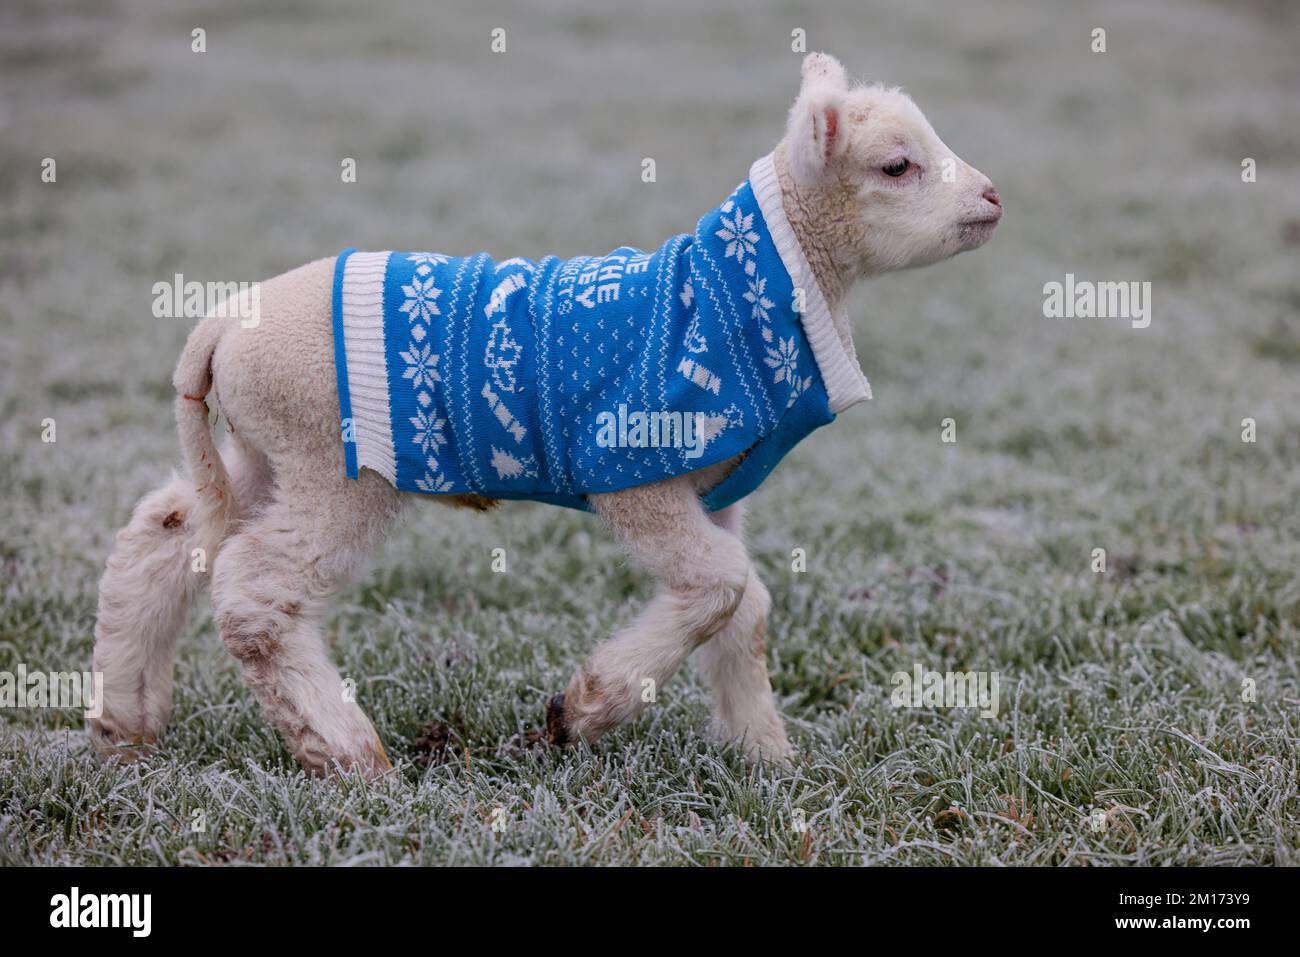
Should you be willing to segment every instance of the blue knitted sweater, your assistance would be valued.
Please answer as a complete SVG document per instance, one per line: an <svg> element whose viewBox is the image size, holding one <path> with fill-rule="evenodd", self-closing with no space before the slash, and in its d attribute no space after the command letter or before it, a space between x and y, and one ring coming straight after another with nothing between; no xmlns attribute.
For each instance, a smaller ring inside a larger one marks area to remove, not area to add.
<svg viewBox="0 0 1300 957"><path fill-rule="evenodd" d="M636 486L699 469L744 454L742 461L703 499L710 510L723 508L752 491L796 443L871 392L848 342L842 339L784 213L771 156L756 161L746 182L700 219L693 234L676 235L652 253L622 246L603 256L495 261L484 253L461 258L433 253L343 251L336 261L333 301L336 370L348 477L370 467L402 490L435 494L470 493L587 508L586 495Z"/></svg>

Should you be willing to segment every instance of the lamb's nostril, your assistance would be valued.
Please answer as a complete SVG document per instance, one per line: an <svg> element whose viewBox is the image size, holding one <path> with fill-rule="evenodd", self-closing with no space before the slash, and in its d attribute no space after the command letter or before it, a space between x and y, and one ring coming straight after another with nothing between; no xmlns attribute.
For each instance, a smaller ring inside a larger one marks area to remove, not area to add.
<svg viewBox="0 0 1300 957"><path fill-rule="evenodd" d="M991 185L983 194L983 198L995 206L1001 207L1000 197L995 189Z"/></svg>

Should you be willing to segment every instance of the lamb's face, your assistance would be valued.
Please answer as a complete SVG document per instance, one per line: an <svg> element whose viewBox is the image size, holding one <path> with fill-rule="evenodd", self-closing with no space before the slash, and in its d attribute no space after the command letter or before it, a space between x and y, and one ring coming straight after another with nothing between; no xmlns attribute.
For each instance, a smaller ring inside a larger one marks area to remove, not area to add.
<svg viewBox="0 0 1300 957"><path fill-rule="evenodd" d="M911 99L901 91L877 87L850 89L842 67L826 54L812 54L804 60L802 91L791 112L789 128L784 143L792 174L801 191L824 199L815 205L829 222L815 224L836 259L861 275L925 265L980 246L991 237L1003 212L990 179L959 158L943 142Z"/></svg>

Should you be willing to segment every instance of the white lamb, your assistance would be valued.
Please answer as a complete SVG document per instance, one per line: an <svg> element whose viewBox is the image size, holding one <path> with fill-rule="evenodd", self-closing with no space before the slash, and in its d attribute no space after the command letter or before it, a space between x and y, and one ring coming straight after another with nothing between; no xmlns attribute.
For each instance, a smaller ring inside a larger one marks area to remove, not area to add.
<svg viewBox="0 0 1300 957"><path fill-rule="evenodd" d="M322 643L320 623L331 598L350 581L410 498L373 470L346 479L331 315L335 259L314 262L262 284L257 327L211 315L194 328L175 372L177 425L188 471L145 496L118 537L101 583L93 662L105 679L102 716L91 723L100 753L130 755L159 738L170 709L174 647L185 616L208 576L191 571L191 551L202 547L210 557L215 624L246 680L300 763L310 771L349 770L375 775L392 767L370 721L343 687ZM594 738L640 713L645 680L661 687L692 652L715 694L717 712L728 734L754 759L787 760L793 753L774 703L765 661L769 596L745 550L741 501L710 514L700 498L740 466L743 455L677 477L586 498L631 556L658 581L658 593L632 622L595 648L565 690L547 704L546 732L552 744ZM951 153L907 95L895 89L850 86L841 64L826 54L811 54L803 61L802 86L771 159L783 211L834 323L827 335L853 354L845 297L853 281L885 271L931 263L984 244L1003 212L989 179ZM206 397L234 429L219 455L213 442ZM481 508L493 503L473 494L447 500Z"/></svg>

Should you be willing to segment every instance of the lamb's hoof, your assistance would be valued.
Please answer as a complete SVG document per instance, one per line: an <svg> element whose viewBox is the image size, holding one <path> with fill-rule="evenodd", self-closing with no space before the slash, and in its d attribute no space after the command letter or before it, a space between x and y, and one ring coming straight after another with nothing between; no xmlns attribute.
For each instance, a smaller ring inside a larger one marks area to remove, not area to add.
<svg viewBox="0 0 1300 957"><path fill-rule="evenodd" d="M554 747L563 747L569 743L569 734L564 715L564 708L565 696L563 692L553 696L547 703L545 729L547 741Z"/></svg>
<svg viewBox="0 0 1300 957"><path fill-rule="evenodd" d="M381 741L376 735L374 743L377 753L374 757L370 770L375 774L383 774L393 770L393 765L386 752Z"/></svg>
<svg viewBox="0 0 1300 957"><path fill-rule="evenodd" d="M793 766L797 754L783 732L764 736L744 741L744 752L746 760L754 764L763 764L787 769Z"/></svg>
<svg viewBox="0 0 1300 957"><path fill-rule="evenodd" d="M333 778L355 775L374 780L393 770L393 766L376 734L361 747L350 753L341 749L331 749L322 738L309 730L303 734L293 749L294 756L302 768L311 776Z"/></svg>
<svg viewBox="0 0 1300 957"><path fill-rule="evenodd" d="M101 760L116 758L123 763L134 762L150 753L156 745L156 736L148 734L126 732L101 719L92 718L89 723L90 739L96 753Z"/></svg>

